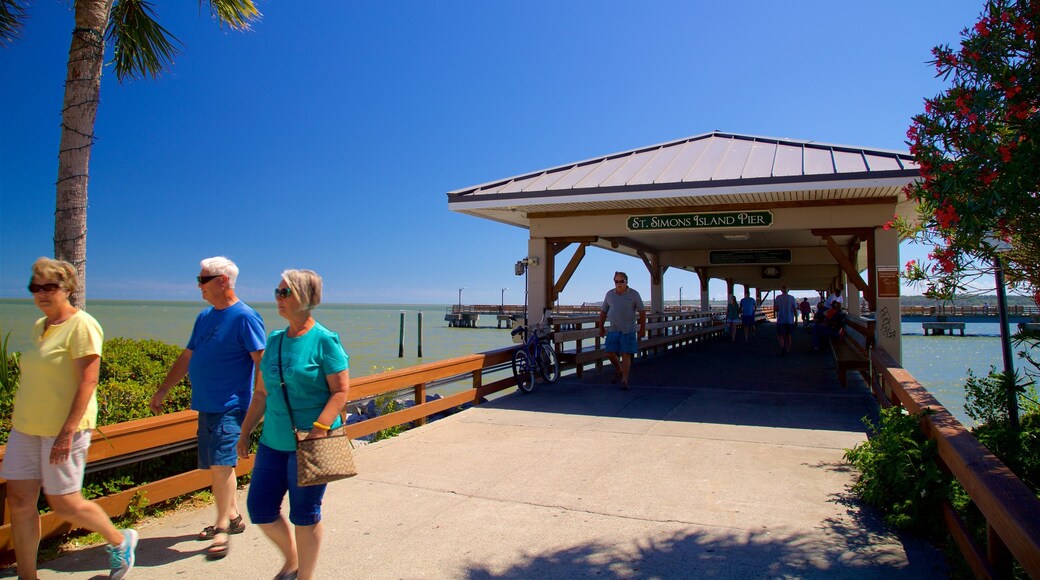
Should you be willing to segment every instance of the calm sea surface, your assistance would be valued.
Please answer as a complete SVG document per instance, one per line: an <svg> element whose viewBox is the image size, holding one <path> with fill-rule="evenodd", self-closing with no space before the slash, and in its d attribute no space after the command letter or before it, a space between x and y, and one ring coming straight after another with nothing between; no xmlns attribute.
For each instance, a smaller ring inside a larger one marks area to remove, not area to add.
<svg viewBox="0 0 1040 580"><path fill-rule="evenodd" d="M413 305L323 304L315 312L315 318L331 330L339 333L350 359L352 376L364 376L391 368L400 368L512 345L509 333L503 329L489 328L461 329L449 328L443 318L446 305ZM904 323L903 365L966 425L971 421L963 414L963 385L967 369L971 367L977 376L987 374L990 366L1002 366L998 324L967 324L967 336L922 336L920 323ZM151 338L181 346L185 345L196 315L206 304L199 302L117 301L91 300L88 311L103 325L106 337ZM0 299L0 333L10 334L9 351L20 351L27 348L32 325L41 315L30 299ZM286 326L273 303L251 303L264 320L268 331ZM398 358L400 313L405 312L405 357ZM417 358L417 316L423 311L423 358ZM484 317L482 324L491 324L494 318Z"/></svg>

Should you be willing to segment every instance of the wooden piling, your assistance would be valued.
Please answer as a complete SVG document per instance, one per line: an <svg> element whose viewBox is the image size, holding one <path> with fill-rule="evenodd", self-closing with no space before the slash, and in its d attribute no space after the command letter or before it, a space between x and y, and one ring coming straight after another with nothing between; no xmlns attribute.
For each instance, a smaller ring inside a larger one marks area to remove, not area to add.
<svg viewBox="0 0 1040 580"><path fill-rule="evenodd" d="M399 358L403 358L404 354L404 348L405 326L405 312L401 310L400 315L400 320L399 343Z"/></svg>
<svg viewBox="0 0 1040 580"><path fill-rule="evenodd" d="M417 317L417 353L419 359L423 357L423 312L420 310Z"/></svg>

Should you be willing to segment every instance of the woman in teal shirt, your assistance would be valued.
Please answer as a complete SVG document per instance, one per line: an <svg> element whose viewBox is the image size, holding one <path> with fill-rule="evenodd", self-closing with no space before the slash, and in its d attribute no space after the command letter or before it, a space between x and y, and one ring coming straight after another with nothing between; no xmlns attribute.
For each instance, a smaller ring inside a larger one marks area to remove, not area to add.
<svg viewBox="0 0 1040 580"><path fill-rule="evenodd" d="M252 401L244 419L238 449L239 457L248 458L250 435L262 418L265 424L256 455L247 502L249 519L261 529L282 553L285 561L275 580L314 579L322 534L320 506L326 485L299 487L297 477L295 430L308 431L308 439L326 437L330 428L341 425L340 413L348 401L349 363L338 336L314 320L310 311L320 303L322 282L319 275L309 270L285 270L275 294L279 314L290 323L286 329L272 332L268 338L261 364L261 380L257 381ZM290 511L287 520L279 507L288 492ZM290 418L282 388L283 379L292 410Z"/></svg>

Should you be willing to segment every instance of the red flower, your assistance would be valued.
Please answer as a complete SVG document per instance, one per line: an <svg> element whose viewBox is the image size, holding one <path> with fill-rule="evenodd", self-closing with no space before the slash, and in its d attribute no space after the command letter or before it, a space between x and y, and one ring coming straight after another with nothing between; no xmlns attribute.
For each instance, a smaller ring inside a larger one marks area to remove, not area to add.
<svg viewBox="0 0 1040 580"><path fill-rule="evenodd" d="M959 217L956 212L956 211L952 206L947 204L935 212L935 217L937 222L942 229L948 229L959 222Z"/></svg>
<svg viewBox="0 0 1040 580"><path fill-rule="evenodd" d="M1005 145L1001 145L1003 146L998 147L998 152L1002 160L1006 163L1011 161L1012 153L1011 148Z"/></svg>
<svg viewBox="0 0 1040 580"><path fill-rule="evenodd" d="M985 20L984 20L977 23L974 28L980 35L984 37L988 36L990 32L986 24Z"/></svg>

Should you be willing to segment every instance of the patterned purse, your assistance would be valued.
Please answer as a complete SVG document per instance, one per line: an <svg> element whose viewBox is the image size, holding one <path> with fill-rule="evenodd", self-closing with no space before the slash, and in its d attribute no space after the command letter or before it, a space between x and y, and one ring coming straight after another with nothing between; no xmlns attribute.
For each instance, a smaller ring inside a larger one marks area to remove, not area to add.
<svg viewBox="0 0 1040 580"><path fill-rule="evenodd" d="M293 429L297 448L296 452L298 481L298 486L310 486L323 484L338 480L356 476L358 472L352 454L352 443L346 433L346 413L341 411L341 426L328 431L327 437L316 439L305 439L310 432ZM279 343L279 371L282 391L291 422L293 416L282 369L282 348L283 336Z"/></svg>

